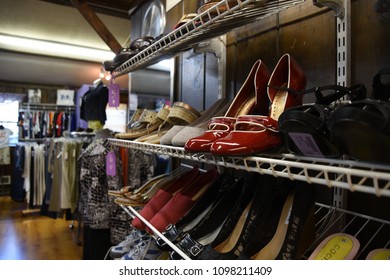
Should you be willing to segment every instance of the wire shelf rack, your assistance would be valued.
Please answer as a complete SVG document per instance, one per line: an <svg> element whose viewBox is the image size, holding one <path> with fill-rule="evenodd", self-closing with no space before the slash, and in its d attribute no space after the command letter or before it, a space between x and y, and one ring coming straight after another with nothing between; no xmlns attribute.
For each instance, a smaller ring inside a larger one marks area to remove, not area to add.
<svg viewBox="0 0 390 280"><path fill-rule="evenodd" d="M164 145L151 144L120 139L110 138L109 140L112 145L149 152L181 159L216 165L219 166L263 174L303 181L313 184L317 184L324 185L330 188L336 187L353 191L373 194L379 197L390 197L390 165L379 165L351 160L330 159L322 158L299 157L291 154L282 154L278 155L268 154L264 154L255 156L229 157L225 157L215 156L209 153L191 153L187 152L181 147L176 147Z"/></svg>
<svg viewBox="0 0 390 280"><path fill-rule="evenodd" d="M316 236L315 240L303 254L301 259L308 259L311 253L323 239L334 233L345 233L354 236L360 242L360 247L355 259L366 259L369 252L375 249L386 248L387 250L390 246L390 221L381 219L342 209L318 203L316 203L315 219L316 221Z"/></svg>
<svg viewBox="0 0 390 280"><path fill-rule="evenodd" d="M305 2L307 0L238 0L234 1L230 0L223 0L206 10L201 12L195 17L183 25L160 38L147 48L138 53L125 62L114 71L113 76L118 77L136 70L142 68L146 67L157 62L174 56L182 51L187 50L195 46L199 43L226 33L226 32L255 21L271 16L291 7Z"/></svg>

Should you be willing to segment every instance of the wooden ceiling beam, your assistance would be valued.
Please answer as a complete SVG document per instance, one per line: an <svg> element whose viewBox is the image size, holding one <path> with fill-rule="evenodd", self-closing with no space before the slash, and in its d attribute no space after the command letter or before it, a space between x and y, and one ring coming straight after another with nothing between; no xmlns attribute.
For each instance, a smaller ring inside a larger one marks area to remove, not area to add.
<svg viewBox="0 0 390 280"><path fill-rule="evenodd" d="M116 39L100 19L95 13L85 0L70 0L73 6L78 9L78 10L83 16L86 20L97 33L100 37L116 55L121 51L122 47Z"/></svg>

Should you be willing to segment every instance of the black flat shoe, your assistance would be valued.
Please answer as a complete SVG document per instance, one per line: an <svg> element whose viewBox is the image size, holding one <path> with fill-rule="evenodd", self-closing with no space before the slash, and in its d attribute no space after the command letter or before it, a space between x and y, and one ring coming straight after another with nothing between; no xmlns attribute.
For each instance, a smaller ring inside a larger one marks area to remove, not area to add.
<svg viewBox="0 0 390 280"><path fill-rule="evenodd" d="M278 192L278 188L275 184L275 178L270 176L261 176L259 179L258 184L254 186L255 192L251 202L247 210L242 212L238 222L230 221L226 221L220 232L213 242L206 247L198 259L209 260L230 260L237 259L240 255L242 251L247 245L250 239L253 234L257 224L260 222L267 209L272 201L273 196Z"/></svg>
<svg viewBox="0 0 390 280"><path fill-rule="evenodd" d="M181 241L175 245L192 259L197 259L200 254L206 246L212 242L218 234L226 221L230 221L233 223L237 221L242 212L251 200L254 192L254 186L259 174L254 173L245 178L239 179L236 183L223 197L193 229L185 233ZM171 259L176 260L182 258L175 252L171 252Z"/></svg>
<svg viewBox="0 0 390 280"><path fill-rule="evenodd" d="M314 214L313 209L315 198L314 187L301 182L288 182L287 178L286 184L290 183L291 188L285 188L280 194L275 196L273 201L261 221L258 225L255 232L240 256L240 259L265 260L286 259L299 259L302 253L310 246L314 239L315 234L314 223Z"/></svg>

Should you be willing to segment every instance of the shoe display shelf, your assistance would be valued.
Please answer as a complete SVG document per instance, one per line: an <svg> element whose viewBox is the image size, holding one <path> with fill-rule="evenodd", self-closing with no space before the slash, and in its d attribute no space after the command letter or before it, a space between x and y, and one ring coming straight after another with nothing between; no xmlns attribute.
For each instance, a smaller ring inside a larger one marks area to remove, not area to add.
<svg viewBox="0 0 390 280"><path fill-rule="evenodd" d="M190 153L179 147L152 144L112 138L108 140L113 145L163 155L184 160L210 164L224 168L230 168L306 182L325 186L334 190L336 197L336 192L346 191L366 193L381 197L390 197L390 165L376 164L352 160L309 157L296 156L292 154L263 154L247 156L215 156L210 153ZM276 14L286 9L305 2L305 0L232 1L224 0L213 7L200 13L190 21L157 40L153 44L124 63L114 71L113 75L117 77L148 66L161 60L172 57L181 52L193 47L206 40L216 37L236 28L257 20ZM307 259L312 251L330 232L345 232L359 238L364 231L372 232L370 239L366 240L360 240L361 248L358 258L364 258L366 252L373 244L386 248L390 246L389 234L390 230L390 221L384 220L354 212L345 210L342 204L344 193L334 199L334 203L337 207L316 203L316 238L303 257ZM313 4L319 7L328 7L334 11L337 23L337 84L345 86L350 85L350 18L350 0L312 0ZM131 217L137 216L152 229L155 234L161 238L185 259L190 259L152 226L132 207L122 206Z"/></svg>
<svg viewBox="0 0 390 280"><path fill-rule="evenodd" d="M338 188L347 189L353 192L360 192L372 194L381 197L390 197L390 166L384 165L376 165L350 160L342 160L319 158L298 157L291 154L251 156L221 157L206 153L188 153L181 147L143 143L120 139L110 138L111 145L148 152L196 162L211 164L218 166L286 178L293 180L299 180L314 184L324 185L330 188ZM312 244L302 256L303 259L307 259L311 252L323 238L334 232L347 233L359 239L361 245L358 258L365 255L372 244L387 248L390 244L389 234L390 230L390 221L385 220L323 204L316 202L315 219L316 237ZM131 206L121 206L131 217L138 217L151 228L155 235L163 239L170 247L181 255L184 259L189 260L190 258L159 232ZM372 232L370 239L366 240L359 236L367 230Z"/></svg>
<svg viewBox="0 0 390 280"><path fill-rule="evenodd" d="M176 252L185 260L192 260L173 243L168 239L152 225L143 217L139 214L138 210L130 206L128 206L120 205L128 215L132 218L138 217L144 224L146 224L149 229L152 230L155 236L160 238L169 246Z"/></svg>
<svg viewBox="0 0 390 280"><path fill-rule="evenodd" d="M359 241L360 247L355 259L365 259L369 253L373 248L388 248L390 245L390 221L385 220L362 214L318 203L316 203L315 218L317 222L315 226L316 232L315 240L306 250L301 257L303 259L308 259L311 253L318 245L318 244L328 236L334 233L345 233L353 236ZM371 234L367 234L368 231Z"/></svg>
<svg viewBox="0 0 390 280"><path fill-rule="evenodd" d="M118 77L158 62L164 59L170 58L181 52L196 46L202 42L216 37L236 28L261 19L271 16L291 7L305 2L307 0L249 0L241 1L223 0L208 9L201 12L195 17L183 25L160 38L151 45L138 53L125 62L114 71L113 76Z"/></svg>
<svg viewBox="0 0 390 280"><path fill-rule="evenodd" d="M386 165L378 165L351 160L346 160L304 157L297 156L290 154L284 154L276 155L268 154L252 156L237 156L233 157L227 156L215 156L209 153L191 153L187 152L181 147L176 147L164 145L151 144L120 139L110 138L111 144L122 147L139 150L186 160L210 164L223 167L252 172L297 180L304 181L310 184L317 184L324 185L330 188L336 187L349 190L352 192L360 192L373 194L379 197L390 197L390 166Z"/></svg>

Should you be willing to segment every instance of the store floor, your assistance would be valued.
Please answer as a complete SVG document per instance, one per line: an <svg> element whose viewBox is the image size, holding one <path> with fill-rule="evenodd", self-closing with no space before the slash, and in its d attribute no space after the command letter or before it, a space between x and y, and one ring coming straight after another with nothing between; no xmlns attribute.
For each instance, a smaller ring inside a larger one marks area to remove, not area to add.
<svg viewBox="0 0 390 280"><path fill-rule="evenodd" d="M27 208L25 203L12 201L9 196L0 196L0 260L78 260L82 259L82 246L77 246L77 228L70 229L71 222L64 219L54 219L42 216L36 213L23 216L21 212Z"/></svg>

